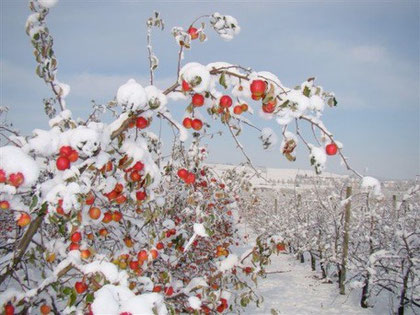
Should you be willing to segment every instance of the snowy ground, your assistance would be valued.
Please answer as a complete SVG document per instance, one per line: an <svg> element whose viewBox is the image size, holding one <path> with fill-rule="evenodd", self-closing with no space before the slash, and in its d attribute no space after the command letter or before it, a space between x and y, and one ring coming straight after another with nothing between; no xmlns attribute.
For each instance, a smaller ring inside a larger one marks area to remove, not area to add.
<svg viewBox="0 0 420 315"><path fill-rule="evenodd" d="M332 315L336 314L345 315L366 314L383 315L392 314L390 306L391 302L389 294L385 293L376 298L376 302L374 307L369 309L364 309L359 306L361 293L359 289L349 290L345 296L338 294L337 283L324 283L319 278L320 273L312 271L308 259L305 263L301 263L288 253L281 253L278 255L275 254L271 257L272 263L267 269L268 272L276 272L281 271L281 273L276 273L268 274L266 279L259 279L258 284L257 293L264 298L264 302L258 309L254 304L250 304L246 309L245 314L253 315L262 314L272 315L271 309L274 309L278 314L293 315L307 315L311 314ZM255 237L250 229L244 224L239 224L238 227L241 234L249 236L250 241L246 247L238 248L238 254L243 252L255 243ZM417 314L410 309L406 309L406 314Z"/></svg>
<svg viewBox="0 0 420 315"><path fill-rule="evenodd" d="M265 301L261 308L251 307L247 309L246 314L271 314L271 309L275 309L280 314L340 314L344 315L361 314L377 314L370 310L366 310L359 307L355 296L342 296L337 293L336 284L330 284L324 283L317 279L318 273L312 272L310 268L306 263L302 264L297 261L289 254L281 254L272 256L272 264L267 271L284 271L284 273L269 274L266 279L259 282L259 294L263 296Z"/></svg>

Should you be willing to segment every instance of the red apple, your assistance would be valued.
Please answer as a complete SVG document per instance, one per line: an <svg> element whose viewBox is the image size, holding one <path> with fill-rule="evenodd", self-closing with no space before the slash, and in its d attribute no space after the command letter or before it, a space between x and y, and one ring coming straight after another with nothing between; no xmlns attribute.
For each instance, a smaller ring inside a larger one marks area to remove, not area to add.
<svg viewBox="0 0 420 315"><path fill-rule="evenodd" d="M138 256L138 260L140 261L144 261L148 260L148 252L147 254L146 250L141 250L140 252L139 250Z"/></svg>
<svg viewBox="0 0 420 315"><path fill-rule="evenodd" d="M70 240L75 243L79 243L81 241L82 237L81 233L80 232L76 232L72 234Z"/></svg>
<svg viewBox="0 0 420 315"><path fill-rule="evenodd" d="M84 281L79 281L75 283L75 289L78 294L81 294L85 292L88 288L88 287Z"/></svg>
<svg viewBox="0 0 420 315"><path fill-rule="evenodd" d="M204 103L204 96L200 94L194 94L192 98L192 102L193 106L197 107L201 107Z"/></svg>
<svg viewBox="0 0 420 315"><path fill-rule="evenodd" d="M172 286L169 287L165 289L165 293L167 296L171 296L174 292L174 290Z"/></svg>
<svg viewBox="0 0 420 315"><path fill-rule="evenodd" d="M56 164L58 170L62 171L67 169L70 168L70 160L66 157L62 157L62 156L57 159Z"/></svg>
<svg viewBox="0 0 420 315"><path fill-rule="evenodd" d="M197 39L199 35L197 31L198 31L197 28L191 26L188 30L188 34L190 35L192 40L193 40Z"/></svg>
<svg viewBox="0 0 420 315"><path fill-rule="evenodd" d="M194 183L196 178L195 175L196 174L190 173L189 173L185 180L186 183L188 184L192 184Z"/></svg>
<svg viewBox="0 0 420 315"><path fill-rule="evenodd" d="M31 219L30 215L26 213L22 213L19 217L17 221L17 225L19 225L21 227L27 226L31 221Z"/></svg>
<svg viewBox="0 0 420 315"><path fill-rule="evenodd" d="M135 170L130 173L130 177L131 181L136 182L140 181L142 177L141 176L137 170Z"/></svg>
<svg viewBox="0 0 420 315"><path fill-rule="evenodd" d="M264 113L273 113L276 107L277 102L275 98L274 100L269 102L262 105L262 109Z"/></svg>
<svg viewBox="0 0 420 315"><path fill-rule="evenodd" d="M79 250L80 246L78 243L71 243L68 248L69 250L70 251L75 250Z"/></svg>
<svg viewBox="0 0 420 315"><path fill-rule="evenodd" d="M76 150L72 150L72 152L66 157L68 158L70 162L74 162L78 160L79 156L77 151Z"/></svg>
<svg viewBox="0 0 420 315"><path fill-rule="evenodd" d="M197 131L201 129L203 125L202 121L199 119L195 119L193 120L191 125L193 129Z"/></svg>
<svg viewBox="0 0 420 315"><path fill-rule="evenodd" d="M143 170L144 166L144 164L142 162L138 161L138 163L137 161L133 167L133 169L139 172Z"/></svg>
<svg viewBox="0 0 420 315"><path fill-rule="evenodd" d="M99 235L104 237L108 235L109 232L108 231L106 228L101 228L99 231Z"/></svg>
<svg viewBox="0 0 420 315"><path fill-rule="evenodd" d="M121 212L117 211L115 211L114 213L113 211L112 217L113 221L117 222L121 221L121 220L123 216Z"/></svg>
<svg viewBox="0 0 420 315"><path fill-rule="evenodd" d="M5 305L4 309L5 311L5 315L14 315L14 306L11 304L9 303Z"/></svg>
<svg viewBox="0 0 420 315"><path fill-rule="evenodd" d="M89 210L89 214L90 218L91 218L95 220L97 220L101 215L101 210L97 207L91 207Z"/></svg>
<svg viewBox="0 0 420 315"><path fill-rule="evenodd" d="M24 175L20 172L16 173L13 173L9 175L9 182L12 186L17 187L19 187L24 181Z"/></svg>
<svg viewBox="0 0 420 315"><path fill-rule="evenodd" d="M8 201L4 200L5 201L1 201L0 204L0 209L5 210L9 209L10 207L10 203Z"/></svg>
<svg viewBox="0 0 420 315"><path fill-rule="evenodd" d="M81 250L80 253L81 253L81 257L84 259L88 259L91 255L91 251L88 249L84 249L86 250Z"/></svg>
<svg viewBox="0 0 420 315"><path fill-rule="evenodd" d="M164 244L162 242L158 242L160 243L157 243L156 247L158 250L162 250L164 248Z"/></svg>
<svg viewBox="0 0 420 315"><path fill-rule="evenodd" d="M150 253L153 259L156 259L158 256L159 255L157 250L156 249L152 249L151 251L150 249Z"/></svg>
<svg viewBox="0 0 420 315"><path fill-rule="evenodd" d="M187 117L186 118L185 117L183 121L183 125L186 129L190 129L192 126L192 119L188 117Z"/></svg>
<svg viewBox="0 0 420 315"><path fill-rule="evenodd" d="M267 86L266 82L262 80L255 80L251 83L250 88L252 94L257 96L261 96L265 93Z"/></svg>
<svg viewBox="0 0 420 315"><path fill-rule="evenodd" d="M136 270L140 267L139 262L140 261L135 260L131 260L133 261L130 261L129 265L130 269L135 270Z"/></svg>
<svg viewBox="0 0 420 315"><path fill-rule="evenodd" d="M145 192L143 191L139 191L137 192L136 193L136 198L138 201L142 201L146 199L147 196Z"/></svg>
<svg viewBox="0 0 420 315"><path fill-rule="evenodd" d="M244 112L248 111L248 105L246 104L242 104L241 106L242 112Z"/></svg>
<svg viewBox="0 0 420 315"><path fill-rule="evenodd" d="M185 92L189 91L191 88L188 82L184 80L182 82L182 90Z"/></svg>
<svg viewBox="0 0 420 315"><path fill-rule="evenodd" d="M236 105L238 106L235 106L233 111L236 115L240 115L242 112L242 106L240 105Z"/></svg>
<svg viewBox="0 0 420 315"><path fill-rule="evenodd" d="M188 175L188 171L185 169L179 169L177 173L177 174L180 178L184 180L186 179Z"/></svg>
<svg viewBox="0 0 420 315"><path fill-rule="evenodd" d="M5 174L4 170L0 169L0 183L5 183L7 179L6 176L6 172Z"/></svg>
<svg viewBox="0 0 420 315"><path fill-rule="evenodd" d="M109 211L108 211L104 213L104 216L102 220L103 223L108 223L112 221L112 213Z"/></svg>
<svg viewBox="0 0 420 315"><path fill-rule="evenodd" d="M148 120L141 116L136 119L136 127L140 129L145 129L148 125Z"/></svg>
<svg viewBox="0 0 420 315"><path fill-rule="evenodd" d="M232 100L230 96L226 95L225 95L221 97L219 103L220 107L227 108L231 106L232 104Z"/></svg>
<svg viewBox="0 0 420 315"><path fill-rule="evenodd" d="M335 155L337 153L338 149L337 145L335 143L331 143L326 146L326 151L327 155Z"/></svg>
<svg viewBox="0 0 420 315"><path fill-rule="evenodd" d="M71 146L62 146L59 151L59 156L63 157L67 157L71 154L73 150Z"/></svg>
<svg viewBox="0 0 420 315"><path fill-rule="evenodd" d="M95 199L95 197L93 193L91 192L89 192L86 197L85 201L86 205L92 205L94 203Z"/></svg>
<svg viewBox="0 0 420 315"><path fill-rule="evenodd" d="M40 310L41 314L45 315L50 313L51 311L51 307L46 304L43 304L40 308Z"/></svg>

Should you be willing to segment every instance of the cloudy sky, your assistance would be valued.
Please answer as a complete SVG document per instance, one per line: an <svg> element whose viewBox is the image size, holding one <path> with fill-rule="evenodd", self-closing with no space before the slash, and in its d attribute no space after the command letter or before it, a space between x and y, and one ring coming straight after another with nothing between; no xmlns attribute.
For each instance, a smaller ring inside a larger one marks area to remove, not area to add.
<svg viewBox="0 0 420 315"><path fill-rule="evenodd" d="M160 60L160 66L156 73L158 87L165 88L175 81L177 53L177 46L169 30L174 26L187 27L196 16L217 12L237 17L242 31L231 43L221 40L212 30L208 29L209 40L202 44L194 42L193 49L186 53L184 62L195 61L205 64L216 61L224 61L275 73L284 85L292 87L314 75L325 90L334 91L339 102L338 107L324 111L324 122L339 141L344 143L345 153L353 167L363 173L382 178L413 178L420 173L419 84L419 1L384 1L175 1L62 0L51 10L48 20L49 29L54 37L54 49L59 60L58 80L72 85L67 104L76 117L86 117L90 108L90 100L105 102L114 98L118 87L131 78L147 84L148 67L145 39L145 22L155 9L160 12L166 23L165 31L153 31L154 51ZM11 107L8 117L23 133L28 134L35 128L47 128L47 119L42 110L42 99L51 94L44 83L34 75L35 63L30 42L23 29L28 13L27 0L1 0L1 105ZM278 150L263 152L258 138L259 134L250 129L239 138L256 165L283 168L310 168L307 152L303 148L298 151L298 160L294 163L288 163ZM223 135L210 142L211 162L238 163L245 160L225 129ZM337 158L331 158L326 165L329 171L345 173ZM182 118L183 103L170 104L176 117ZM256 124L260 126L269 124L280 135L280 127L255 117ZM172 140L168 127L163 132L169 145ZM214 123L215 129L222 127Z"/></svg>

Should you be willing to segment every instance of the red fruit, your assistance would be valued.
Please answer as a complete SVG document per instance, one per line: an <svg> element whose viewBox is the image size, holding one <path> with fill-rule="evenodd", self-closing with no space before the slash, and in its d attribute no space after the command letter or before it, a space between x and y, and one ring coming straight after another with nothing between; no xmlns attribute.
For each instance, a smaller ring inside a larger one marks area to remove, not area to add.
<svg viewBox="0 0 420 315"><path fill-rule="evenodd" d="M123 216L121 212L117 211L115 211L114 213L113 211L112 217L113 221L118 222L122 219Z"/></svg>
<svg viewBox="0 0 420 315"><path fill-rule="evenodd" d="M193 40L197 39L199 35L197 31L197 28L191 26L188 30L188 34L190 35L192 40Z"/></svg>
<svg viewBox="0 0 420 315"><path fill-rule="evenodd" d="M5 183L7 179L6 176L6 172L5 174L4 170L0 169L0 183Z"/></svg>
<svg viewBox="0 0 420 315"><path fill-rule="evenodd" d="M108 231L106 228L101 228L99 231L99 235L104 236L104 237L108 235L109 232Z"/></svg>
<svg viewBox="0 0 420 315"><path fill-rule="evenodd" d="M188 184L192 184L194 183L196 178L195 179L195 174L191 173L189 173L185 180L186 183Z"/></svg>
<svg viewBox="0 0 420 315"><path fill-rule="evenodd" d="M240 105L236 105L238 106L235 106L233 111L236 115L240 115L242 112L242 106Z"/></svg>
<svg viewBox="0 0 420 315"><path fill-rule="evenodd" d="M140 265L139 266L139 261L133 260L131 262L130 260L129 266L132 270L136 270L138 269Z"/></svg>
<svg viewBox="0 0 420 315"><path fill-rule="evenodd" d="M327 155L335 155L337 153L338 149L337 145L335 143L331 143L326 146L326 151Z"/></svg>
<svg viewBox="0 0 420 315"><path fill-rule="evenodd" d="M24 181L24 175L20 172L16 173L13 173L9 175L9 182L12 186L17 187L19 187Z"/></svg>
<svg viewBox="0 0 420 315"><path fill-rule="evenodd" d="M204 103L204 96L200 94L194 94L192 98L192 102L193 106L198 107L202 106Z"/></svg>
<svg viewBox="0 0 420 315"><path fill-rule="evenodd" d="M250 87L251 93L254 95L258 96L262 96L265 92L267 85L265 81L261 80L255 80L251 83Z"/></svg>
<svg viewBox="0 0 420 315"><path fill-rule="evenodd" d="M145 192L143 191L139 191L137 192L136 193L136 198L138 201L142 201L146 199L147 196Z"/></svg>
<svg viewBox="0 0 420 315"><path fill-rule="evenodd" d="M80 246L79 244L75 243L71 243L68 248L69 250L70 251L75 250L79 250Z"/></svg>
<svg viewBox="0 0 420 315"><path fill-rule="evenodd" d="M241 106L242 112L244 112L248 111L248 105L246 104L242 104Z"/></svg>
<svg viewBox="0 0 420 315"><path fill-rule="evenodd" d="M174 290L172 286L169 287L165 289L165 293L167 296L171 296L174 292Z"/></svg>
<svg viewBox="0 0 420 315"><path fill-rule="evenodd" d="M5 309L5 315L14 315L14 306L12 304L8 303L9 304L5 305L4 311Z"/></svg>
<svg viewBox="0 0 420 315"><path fill-rule="evenodd" d="M99 208L95 207L91 207L89 210L89 214L90 218L95 219L93 220L97 220L101 215L101 210Z"/></svg>
<svg viewBox="0 0 420 315"><path fill-rule="evenodd" d="M130 178L133 182L137 182L141 180L141 176L138 171L134 170L134 171L130 173Z"/></svg>
<svg viewBox="0 0 420 315"><path fill-rule="evenodd" d="M153 259L156 259L158 256L158 251L156 249L152 249L151 251L150 249L150 253Z"/></svg>
<svg viewBox="0 0 420 315"><path fill-rule="evenodd" d="M162 242L158 242L160 243L157 243L156 247L158 250L162 250L164 248L164 244Z"/></svg>
<svg viewBox="0 0 420 315"><path fill-rule="evenodd" d="M220 98L219 105L224 108L227 108L231 106L232 104L232 100L230 96L226 95L225 95Z"/></svg>
<svg viewBox="0 0 420 315"><path fill-rule="evenodd" d="M0 204L0 209L5 210L9 209L10 207L10 203L7 201L1 201Z"/></svg>
<svg viewBox="0 0 420 315"><path fill-rule="evenodd" d="M159 286L155 286L152 291L158 293L162 291L162 287L158 285Z"/></svg>
<svg viewBox="0 0 420 315"><path fill-rule="evenodd" d="M80 232L76 232L72 234L70 240L71 238L71 241L75 243L79 243L81 241L82 237L81 233Z"/></svg>
<svg viewBox="0 0 420 315"><path fill-rule="evenodd" d="M257 101L261 99L264 95L260 96L258 96L254 94L253 93L251 97L252 99Z"/></svg>
<svg viewBox="0 0 420 315"><path fill-rule="evenodd" d="M192 126L192 119L187 117L186 118L185 117L183 121L183 125L186 129L190 129Z"/></svg>
<svg viewBox="0 0 420 315"><path fill-rule="evenodd" d="M263 112L268 113L273 113L276 107L277 102L275 98L274 100L269 102L262 105L262 108Z"/></svg>
<svg viewBox="0 0 420 315"><path fill-rule="evenodd" d="M83 250L81 250L80 253L81 253L81 257L84 259L88 259L91 255L91 251L87 249Z"/></svg>
<svg viewBox="0 0 420 315"><path fill-rule="evenodd" d="M177 173L177 174L180 178L184 180L186 179L188 175L188 171L185 169L179 169Z"/></svg>
<svg viewBox="0 0 420 315"><path fill-rule="evenodd" d="M225 308L226 307L222 304L220 305L216 308L217 312L222 313L224 312Z"/></svg>
<svg viewBox="0 0 420 315"><path fill-rule="evenodd" d="M59 157L56 162L57 169L61 171L62 171L66 169L70 168L70 160L66 157Z"/></svg>
<svg viewBox="0 0 420 315"><path fill-rule="evenodd" d="M188 82L184 80L182 82L182 90L185 92L189 91L191 88Z"/></svg>
<svg viewBox="0 0 420 315"><path fill-rule="evenodd" d="M91 192L90 191L86 197L85 201L86 205L92 205L94 203L95 199L95 197L93 193Z"/></svg>
<svg viewBox="0 0 420 315"><path fill-rule="evenodd" d="M191 125L193 129L197 131L201 129L203 125L202 121L199 119L195 119L193 120Z"/></svg>
<svg viewBox="0 0 420 315"><path fill-rule="evenodd" d="M78 160L79 156L77 151L73 150L67 157L68 158L70 162L74 162Z"/></svg>
<svg viewBox="0 0 420 315"><path fill-rule="evenodd" d="M40 310L41 314L45 315L50 313L51 311L51 307L45 304L43 304L40 308Z"/></svg>
<svg viewBox="0 0 420 315"><path fill-rule="evenodd" d="M142 162L138 161L138 163L137 161L133 167L133 169L139 172L143 170L144 166L144 164Z"/></svg>
<svg viewBox="0 0 420 315"><path fill-rule="evenodd" d="M62 146L59 151L59 155L62 157L67 157L71 154L73 150L71 146Z"/></svg>
<svg viewBox="0 0 420 315"><path fill-rule="evenodd" d="M141 250L140 252L139 250L138 257L137 255L139 261L144 261L148 260L148 252L147 254L146 250Z"/></svg>
<svg viewBox="0 0 420 315"><path fill-rule="evenodd" d="M285 251L286 248L284 243L278 243L276 246L277 250L280 251Z"/></svg>
<svg viewBox="0 0 420 315"><path fill-rule="evenodd" d="M124 187L121 183L117 183L115 186L114 191L118 193L118 194L122 192L124 188Z"/></svg>
<svg viewBox="0 0 420 315"><path fill-rule="evenodd" d="M29 214L25 213L22 213L18 219L17 221L17 225L20 225L18 226L23 227L27 225L31 222L31 218Z"/></svg>
<svg viewBox="0 0 420 315"><path fill-rule="evenodd" d="M102 220L103 223L110 223L108 222L112 221L112 213L108 211L109 212L104 213L104 216Z"/></svg>
<svg viewBox="0 0 420 315"><path fill-rule="evenodd" d="M252 272L253 270L253 268L251 267L246 267L242 270L247 274L248 274Z"/></svg>
<svg viewBox="0 0 420 315"><path fill-rule="evenodd" d="M125 195L119 195L115 200L116 203L118 204L122 204L126 202L127 198Z"/></svg>
<svg viewBox="0 0 420 315"><path fill-rule="evenodd" d="M148 125L148 120L143 117L142 118L141 116L136 119L136 127L140 129L145 129Z"/></svg>
<svg viewBox="0 0 420 315"><path fill-rule="evenodd" d="M84 292L88 289L88 287L85 282L81 281L79 281L75 283L75 289L78 294L82 294Z"/></svg>

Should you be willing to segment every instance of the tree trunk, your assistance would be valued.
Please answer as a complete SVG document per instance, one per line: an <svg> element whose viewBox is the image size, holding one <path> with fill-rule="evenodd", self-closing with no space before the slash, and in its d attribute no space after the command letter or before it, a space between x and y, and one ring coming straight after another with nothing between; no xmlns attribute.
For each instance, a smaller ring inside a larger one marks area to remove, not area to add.
<svg viewBox="0 0 420 315"><path fill-rule="evenodd" d="M311 265L312 271L316 271L316 261L314 255L313 256L312 252L310 252L311 261Z"/></svg>
<svg viewBox="0 0 420 315"><path fill-rule="evenodd" d="M300 253L300 262L303 263L305 262L304 255L304 253Z"/></svg>
<svg viewBox="0 0 420 315"><path fill-rule="evenodd" d="M404 308L407 290L408 280L411 266L411 262L409 260L409 264L407 267L406 273L404 274L403 281L403 286L401 290L400 299L398 310L398 315L404 315Z"/></svg>
<svg viewBox="0 0 420 315"><path fill-rule="evenodd" d="M369 289L369 282L370 276L371 275L367 274L364 281L364 285L362 289L362 295L360 304L362 308L368 308Z"/></svg>
<svg viewBox="0 0 420 315"><path fill-rule="evenodd" d="M345 207L344 231L343 240L343 244L342 261L340 271L341 271L339 279L339 290L341 295L345 295L345 287L344 283L346 279L346 269L348 256L349 236L351 205L350 201L348 201ZM352 193L352 189L350 185L346 190L346 199L350 198L350 197Z"/></svg>

